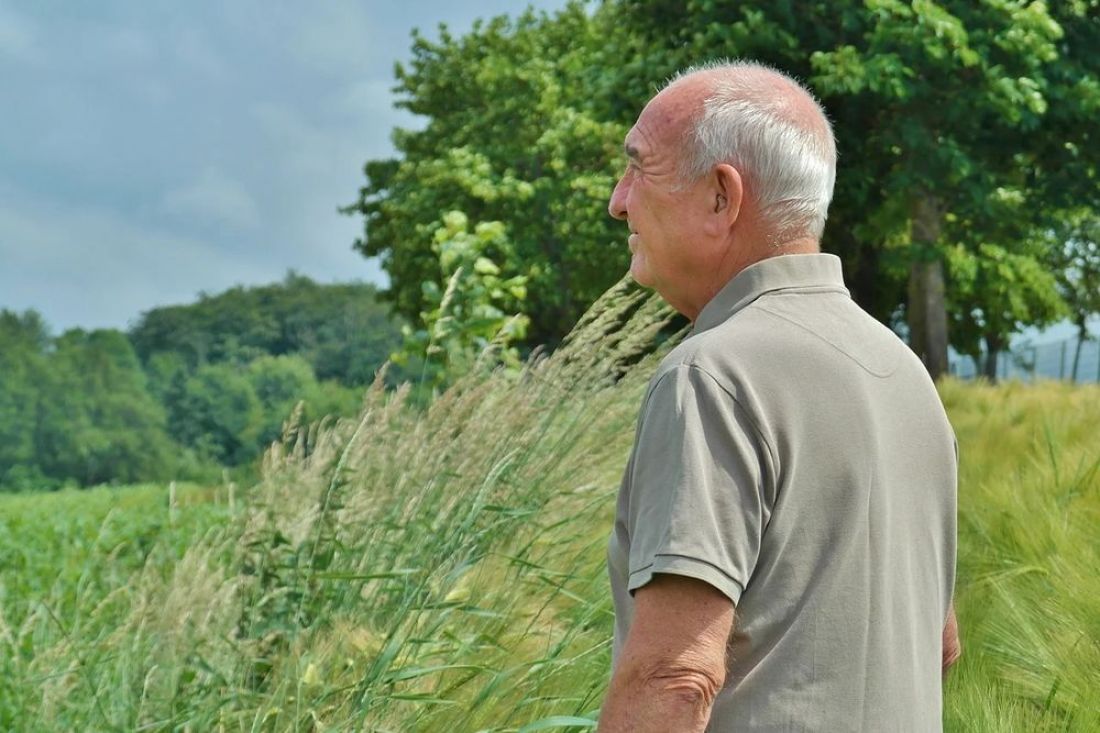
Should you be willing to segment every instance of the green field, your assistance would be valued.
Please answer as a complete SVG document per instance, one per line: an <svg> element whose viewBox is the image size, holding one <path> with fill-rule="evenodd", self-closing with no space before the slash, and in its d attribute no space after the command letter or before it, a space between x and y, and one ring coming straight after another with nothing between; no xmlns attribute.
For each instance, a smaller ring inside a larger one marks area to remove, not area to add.
<svg viewBox="0 0 1100 733"><path fill-rule="evenodd" d="M646 304L624 328L612 309L592 318L570 344L520 377L501 374L467 380L422 411L405 406L402 393L368 392L360 418L291 430L285 444L266 456L262 482L228 504L227 489L183 488L170 508L166 486L0 497L0 731L228 730L507 731L591 729L608 676L612 619L603 563L614 495L629 446L639 401L656 356L637 357L663 315ZM946 683L946 729L958 731L1100 731L1100 536L1100 387L989 385L948 382L940 387L961 444L960 563L957 598L965 655Z"/></svg>

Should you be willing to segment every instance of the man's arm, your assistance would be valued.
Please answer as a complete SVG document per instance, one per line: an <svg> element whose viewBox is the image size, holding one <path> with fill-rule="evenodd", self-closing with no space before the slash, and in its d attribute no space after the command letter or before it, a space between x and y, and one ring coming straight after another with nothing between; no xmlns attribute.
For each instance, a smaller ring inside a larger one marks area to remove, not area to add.
<svg viewBox="0 0 1100 733"><path fill-rule="evenodd" d="M945 676L950 667L956 663L961 655L961 645L955 611L952 601L949 609L942 635L942 671Z"/></svg>
<svg viewBox="0 0 1100 733"><path fill-rule="evenodd" d="M734 605L729 598L705 582L684 576L656 574L650 582L635 592L633 620L613 675L601 714L598 733L702 732L708 722L713 702L725 679L727 641L734 623Z"/></svg>

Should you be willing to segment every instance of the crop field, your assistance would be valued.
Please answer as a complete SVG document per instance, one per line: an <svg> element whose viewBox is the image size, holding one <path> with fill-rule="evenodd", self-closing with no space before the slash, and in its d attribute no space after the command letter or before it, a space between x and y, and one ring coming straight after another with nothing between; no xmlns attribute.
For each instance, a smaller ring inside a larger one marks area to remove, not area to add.
<svg viewBox="0 0 1100 733"><path fill-rule="evenodd" d="M295 426L265 457L262 480L229 505L226 489L182 488L171 508L163 485L0 498L0 730L31 731L523 731L592 729L608 677L612 620L603 557L617 488L646 379L659 355L643 355L665 312L620 291L593 313L562 349L518 376L499 373L468 378L421 410L405 404L405 393L371 389L358 419ZM945 682L945 728L954 731L1100 731L1100 387L946 382L940 388L958 436L961 458L958 606L965 656Z"/></svg>

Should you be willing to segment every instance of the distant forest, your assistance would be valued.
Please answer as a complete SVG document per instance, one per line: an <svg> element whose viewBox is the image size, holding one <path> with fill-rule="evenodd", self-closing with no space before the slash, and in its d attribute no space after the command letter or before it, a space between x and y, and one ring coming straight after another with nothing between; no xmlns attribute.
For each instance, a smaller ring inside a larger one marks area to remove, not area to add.
<svg viewBox="0 0 1100 733"><path fill-rule="evenodd" d="M38 312L0 310L0 491L55 489L62 486L172 479L215 480L226 467L248 474L267 445L280 436L283 424L299 401L304 401L305 418L356 413L363 389L401 341L400 328L373 286L365 284L322 285L292 272L280 283L259 287L237 287L188 305L155 308L143 314L129 331L71 329L56 337Z"/></svg>

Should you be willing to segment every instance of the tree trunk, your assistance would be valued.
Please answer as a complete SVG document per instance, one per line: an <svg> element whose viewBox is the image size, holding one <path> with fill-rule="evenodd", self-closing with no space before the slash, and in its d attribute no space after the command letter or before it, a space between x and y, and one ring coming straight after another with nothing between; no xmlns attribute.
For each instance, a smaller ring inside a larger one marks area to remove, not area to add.
<svg viewBox="0 0 1100 733"><path fill-rule="evenodd" d="M941 233L943 218L942 204L932 195L918 194L912 205L912 254L908 288L909 304L908 319L910 346L925 365L934 380L948 372L948 345L944 271L942 260L935 248Z"/></svg>
<svg viewBox="0 0 1100 733"><path fill-rule="evenodd" d="M1076 384L1077 380L1079 364L1082 348L1089 335L1088 331L1086 318L1082 317L1077 319L1075 324L1078 329L1078 339L1075 350L1071 373L1071 381Z"/></svg>
<svg viewBox="0 0 1100 733"><path fill-rule="evenodd" d="M985 360L981 374L993 383L997 382L997 359L1005 344L1003 339L996 335L986 334L984 340L986 347Z"/></svg>

